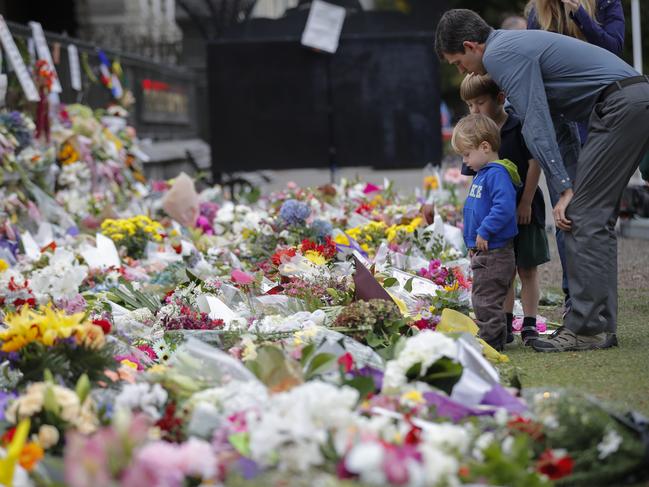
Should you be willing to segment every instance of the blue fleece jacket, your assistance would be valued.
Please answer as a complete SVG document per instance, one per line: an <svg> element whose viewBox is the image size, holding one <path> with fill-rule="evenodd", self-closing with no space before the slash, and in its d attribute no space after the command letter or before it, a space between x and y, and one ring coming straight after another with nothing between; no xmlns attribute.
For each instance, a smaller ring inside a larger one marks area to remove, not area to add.
<svg viewBox="0 0 649 487"><path fill-rule="evenodd" d="M489 250L504 247L518 232L516 213L516 187L511 175L502 162L493 162L484 166L475 177L465 203L463 212L464 220L464 238L467 248L475 248L477 235L488 241Z"/></svg>

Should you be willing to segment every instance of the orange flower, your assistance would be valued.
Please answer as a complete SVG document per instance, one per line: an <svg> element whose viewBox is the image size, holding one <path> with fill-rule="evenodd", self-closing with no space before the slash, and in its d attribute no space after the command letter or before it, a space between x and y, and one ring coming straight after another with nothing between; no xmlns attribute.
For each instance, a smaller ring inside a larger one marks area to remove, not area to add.
<svg viewBox="0 0 649 487"><path fill-rule="evenodd" d="M439 181L437 177L435 176L428 176L424 178L424 188L427 190L435 190L439 189Z"/></svg>
<svg viewBox="0 0 649 487"><path fill-rule="evenodd" d="M3 343L0 349L3 352L8 353L15 352L21 349L28 344L27 338L26 340L24 336L19 335L15 335L8 340Z"/></svg>
<svg viewBox="0 0 649 487"><path fill-rule="evenodd" d="M61 148L58 154L58 158L62 165L68 165L79 161L79 155L72 144L69 142L65 142Z"/></svg>
<svg viewBox="0 0 649 487"><path fill-rule="evenodd" d="M36 443L32 442L25 444L19 456L19 463L21 467L30 472L36 465L44 456L44 451L42 447Z"/></svg>
<svg viewBox="0 0 649 487"><path fill-rule="evenodd" d="M93 350L97 350L103 347L105 343L105 336L102 328L97 325L87 323L78 327L77 326L74 335L78 345L82 345Z"/></svg>

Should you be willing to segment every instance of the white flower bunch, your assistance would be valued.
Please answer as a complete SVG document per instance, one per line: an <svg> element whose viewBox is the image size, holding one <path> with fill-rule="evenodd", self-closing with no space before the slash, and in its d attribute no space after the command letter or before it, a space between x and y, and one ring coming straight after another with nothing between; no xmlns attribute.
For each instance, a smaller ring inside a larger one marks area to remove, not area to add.
<svg viewBox="0 0 649 487"><path fill-rule="evenodd" d="M75 392L62 386L40 382L30 384L22 395L12 402L5 412L6 419L13 424L24 418L29 418L40 413L44 409L55 406L58 411L57 415L64 421L75 427L83 434L89 434L95 431L98 425L98 421L94 409L94 403L89 396L81 405L79 398ZM47 404L48 396L54 399L55 404Z"/></svg>
<svg viewBox="0 0 649 487"><path fill-rule="evenodd" d="M134 384L126 384L115 400L115 409L124 409L132 411L139 410L143 412L153 419L158 420L161 416L160 412L167 400L168 394L159 384L139 383Z"/></svg>
<svg viewBox="0 0 649 487"><path fill-rule="evenodd" d="M405 346L394 360L389 361L386 367L383 385L383 393L397 393L407 382L406 374L410 368L419 362L421 365L421 375L425 374L428 368L438 360L443 357L447 357L456 360L458 351L457 345L454 340L441 333L429 330L425 330L416 335L407 339Z"/></svg>
<svg viewBox="0 0 649 487"><path fill-rule="evenodd" d="M354 437L346 438L342 444L349 444L361 438L362 440L352 446L345 456L345 466L347 470L358 475L363 483L375 485L384 485L394 483L416 487L424 486L445 487L460 485L457 474L460 465L459 458L464 458L470 441L470 433L462 426L444 423L417 422L422 429L421 441L415 447L422 461L417 459L413 451L409 457L395 456L384 444L403 437L411 427L409 423L384 416L378 416L370 419L358 421Z"/></svg>
<svg viewBox="0 0 649 487"><path fill-rule="evenodd" d="M89 192L90 188L91 173L88 165L84 162L75 162L75 163L64 165L58 177L58 184L63 187L70 188L74 188L78 191L83 192Z"/></svg>
<svg viewBox="0 0 649 487"><path fill-rule="evenodd" d="M50 299L67 298L71 298L78 294L80 286L88 274L88 267L84 265L80 265L76 262L75 255L70 251L63 248L57 248L49 261L49 265L42 269L34 271L31 276L30 284L33 291L39 302L46 302Z"/></svg>
<svg viewBox="0 0 649 487"><path fill-rule="evenodd" d="M609 429L604 436L602 440L597 446L598 454L598 459L603 460L609 456L617 452L623 440L617 431L613 429Z"/></svg>
<svg viewBox="0 0 649 487"><path fill-rule="evenodd" d="M75 189L65 189L59 191L56 197L57 201L65 207L69 212L78 216L88 216L88 208L91 198L89 194Z"/></svg>
<svg viewBox="0 0 649 487"><path fill-rule="evenodd" d="M320 449L327 441L329 433L344 429L353 424L356 416L354 409L358 399L358 391L346 386L340 388L334 385L318 381L311 381L283 393L274 395L260 413L250 413L248 419L252 459L263 465L274 465L277 461L279 470L305 471L314 466L322 465L325 460Z"/></svg>
<svg viewBox="0 0 649 487"><path fill-rule="evenodd" d="M243 381L233 380L221 387L216 387L203 390L192 395L185 404L184 407L190 412L200 405L204 404L208 404L216 408L221 416L226 417L231 415L239 411L246 411L255 408L263 408L269 397L267 390L259 381Z"/></svg>

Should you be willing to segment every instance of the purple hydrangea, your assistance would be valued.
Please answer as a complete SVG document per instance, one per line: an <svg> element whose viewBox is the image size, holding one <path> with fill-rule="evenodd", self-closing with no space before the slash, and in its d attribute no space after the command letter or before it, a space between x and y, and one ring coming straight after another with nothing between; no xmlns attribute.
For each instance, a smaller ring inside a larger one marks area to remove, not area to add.
<svg viewBox="0 0 649 487"><path fill-rule="evenodd" d="M287 224L292 226L297 225L303 225L310 214L310 209L306 204L293 199L291 199L284 202L280 210L280 216Z"/></svg>

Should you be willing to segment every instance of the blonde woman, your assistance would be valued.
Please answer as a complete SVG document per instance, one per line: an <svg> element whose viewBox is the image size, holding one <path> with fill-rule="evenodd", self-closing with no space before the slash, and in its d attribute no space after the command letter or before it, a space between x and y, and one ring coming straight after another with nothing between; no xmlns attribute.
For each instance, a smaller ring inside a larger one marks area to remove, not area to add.
<svg viewBox="0 0 649 487"><path fill-rule="evenodd" d="M528 19L528 29L538 29L550 31L574 37L608 50L619 56L622 54L625 32L625 20L621 0L530 0L526 9L526 15Z"/></svg>

